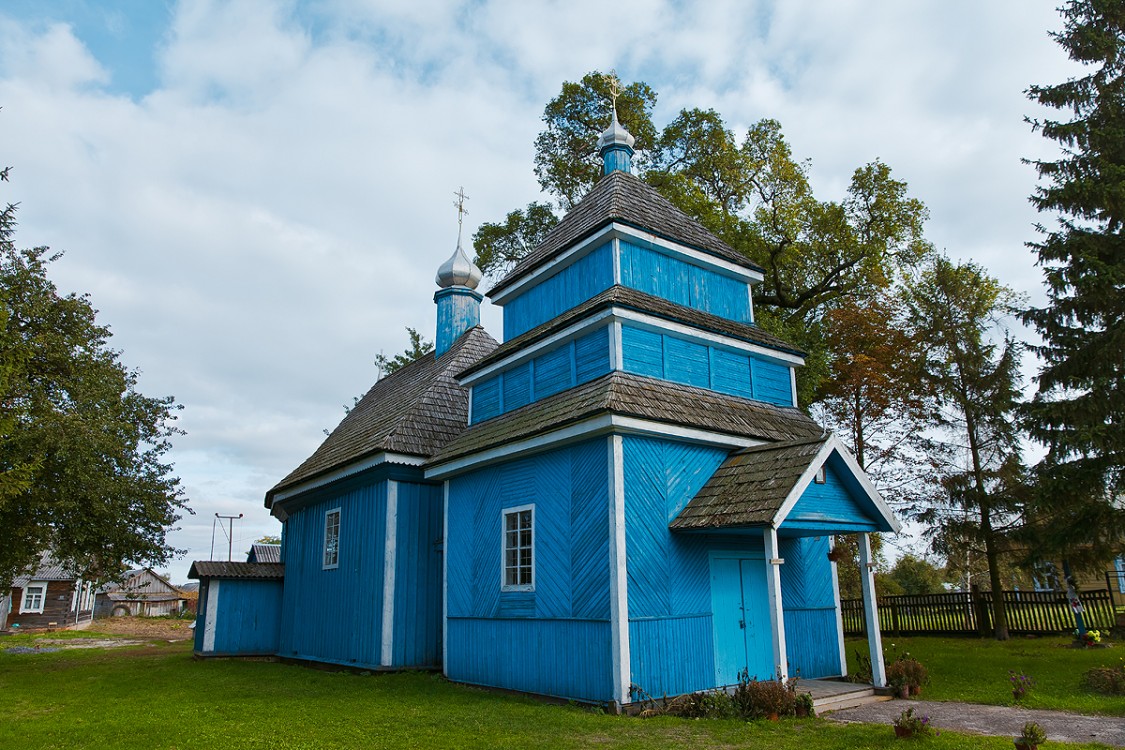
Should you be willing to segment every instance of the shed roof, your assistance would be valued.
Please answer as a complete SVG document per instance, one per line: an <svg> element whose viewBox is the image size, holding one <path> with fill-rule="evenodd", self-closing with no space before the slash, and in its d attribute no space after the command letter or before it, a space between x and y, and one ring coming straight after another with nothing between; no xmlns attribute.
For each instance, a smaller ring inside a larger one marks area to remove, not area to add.
<svg viewBox="0 0 1125 750"><path fill-rule="evenodd" d="M613 171L601 179L564 217L544 238L542 242L487 293L492 296L532 271L572 244L590 235L611 222L616 221L636 227L681 244L687 245L729 262L761 272L761 268L732 248L671 203L653 188L634 175L621 171Z"/></svg>
<svg viewBox="0 0 1125 750"><path fill-rule="evenodd" d="M276 563L281 562L280 556L281 544L276 544L254 543L249 554L247 562L272 563Z"/></svg>
<svg viewBox="0 0 1125 750"><path fill-rule="evenodd" d="M478 325L462 335L440 359L430 353L406 365L375 383L310 457L269 491L266 496L267 508L276 492L382 451L429 457L465 428L468 410L468 392L455 381L455 375L496 348L497 342Z"/></svg>
<svg viewBox="0 0 1125 750"><path fill-rule="evenodd" d="M504 443L535 436L605 413L635 417L665 423L772 441L802 439L820 436L823 431L815 422L799 410L726 395L703 389L623 372L616 371L599 378L470 427L445 446L429 463L435 465Z"/></svg>
<svg viewBox="0 0 1125 750"><path fill-rule="evenodd" d="M675 530L694 530L744 526L767 525L774 519L800 478L828 440L830 436L824 435L814 439L784 442L747 448L731 454L669 526Z"/></svg>
<svg viewBox="0 0 1125 750"><path fill-rule="evenodd" d="M622 308L650 314L668 321L686 324L693 327L802 357L805 353L756 325L739 322L675 303L663 298L620 285L615 285L579 305L548 321L498 346L494 351L459 373L457 377L465 377L505 358L515 352L552 335L583 318L612 307Z"/></svg>
<svg viewBox="0 0 1125 750"><path fill-rule="evenodd" d="M229 579L280 579L284 577L284 563L259 563L216 561L194 561L187 577L194 579L212 578Z"/></svg>

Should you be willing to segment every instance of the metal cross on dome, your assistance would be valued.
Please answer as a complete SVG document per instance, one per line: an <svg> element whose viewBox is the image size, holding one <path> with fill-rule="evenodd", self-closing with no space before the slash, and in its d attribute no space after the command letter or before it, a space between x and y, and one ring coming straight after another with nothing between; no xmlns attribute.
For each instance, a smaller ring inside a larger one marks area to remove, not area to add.
<svg viewBox="0 0 1125 750"><path fill-rule="evenodd" d="M464 206L464 202L470 198L465 194L462 186L454 194L457 198L454 204L458 211L458 226L459 224L458 240L460 245L460 243L463 219L464 215L468 214L467 210Z"/></svg>
<svg viewBox="0 0 1125 750"><path fill-rule="evenodd" d="M616 69L611 69L611 71L603 76L609 86L613 109L616 113L616 100L620 94L620 82L615 70Z"/></svg>

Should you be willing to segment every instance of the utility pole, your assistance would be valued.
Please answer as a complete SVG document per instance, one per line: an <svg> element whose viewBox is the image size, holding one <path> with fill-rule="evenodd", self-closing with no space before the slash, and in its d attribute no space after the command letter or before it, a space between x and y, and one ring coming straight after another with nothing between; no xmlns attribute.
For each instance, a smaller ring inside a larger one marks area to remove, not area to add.
<svg viewBox="0 0 1125 750"><path fill-rule="evenodd" d="M236 516L230 515L221 515L215 512L215 518L218 522L219 526L227 536L228 540L228 561L231 561L233 545L233 524L235 520L242 519L244 514L241 513ZM215 522L213 519L212 547L211 558L214 559L214 537ZM229 521L229 528L223 524L224 520Z"/></svg>

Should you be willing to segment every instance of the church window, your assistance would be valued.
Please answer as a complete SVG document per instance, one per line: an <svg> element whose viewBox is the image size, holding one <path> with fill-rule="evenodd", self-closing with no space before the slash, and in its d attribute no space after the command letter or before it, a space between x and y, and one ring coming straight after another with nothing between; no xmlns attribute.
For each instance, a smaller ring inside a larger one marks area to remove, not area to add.
<svg viewBox="0 0 1125 750"><path fill-rule="evenodd" d="M339 507L326 512L325 517L323 554L323 569L338 568L340 520L341 512Z"/></svg>
<svg viewBox="0 0 1125 750"><path fill-rule="evenodd" d="M502 591L534 591L534 504L505 509L502 513L503 526Z"/></svg>

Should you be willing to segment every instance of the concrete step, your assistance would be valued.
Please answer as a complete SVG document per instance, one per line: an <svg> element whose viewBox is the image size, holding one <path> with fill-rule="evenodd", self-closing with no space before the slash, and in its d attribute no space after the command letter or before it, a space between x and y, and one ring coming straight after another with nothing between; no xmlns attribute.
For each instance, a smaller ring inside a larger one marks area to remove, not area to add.
<svg viewBox="0 0 1125 750"><path fill-rule="evenodd" d="M814 709L819 713L834 711L880 702L887 701L893 699L888 695L876 695L874 689L866 689L818 698L813 701Z"/></svg>

